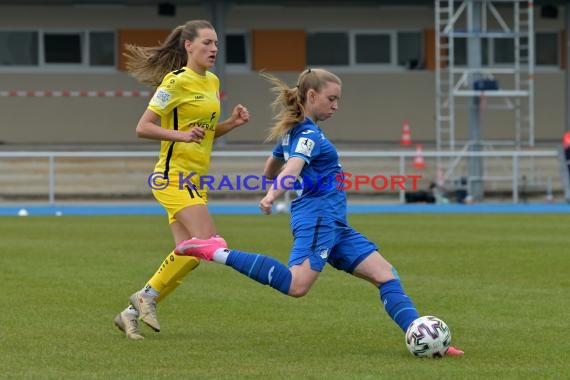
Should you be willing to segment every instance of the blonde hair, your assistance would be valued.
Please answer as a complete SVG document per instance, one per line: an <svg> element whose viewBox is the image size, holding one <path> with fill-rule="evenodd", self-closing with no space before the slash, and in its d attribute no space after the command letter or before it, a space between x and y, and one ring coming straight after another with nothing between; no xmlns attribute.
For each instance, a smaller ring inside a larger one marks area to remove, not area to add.
<svg viewBox="0 0 570 380"><path fill-rule="evenodd" d="M214 29L210 22L203 20L193 20L187 22L183 25L178 26L172 31L161 45L152 47L145 47L128 44L125 45L126 52L124 54L127 60L126 67L129 74L142 83L156 87L161 83L165 75L186 65L188 60L188 56L184 44L186 40L192 41L197 37L200 30L205 29Z"/></svg>
<svg viewBox="0 0 570 380"><path fill-rule="evenodd" d="M276 95L272 105L275 114L273 119L277 121L270 129L268 134L267 141L271 141L276 140L282 137L292 128L304 120L306 116L305 106L307 92L311 89L319 93L327 83L331 82L342 85L340 78L334 74L324 69L306 69L299 75L296 86L292 88L276 77L270 74L264 73L259 74L274 85L271 90Z"/></svg>

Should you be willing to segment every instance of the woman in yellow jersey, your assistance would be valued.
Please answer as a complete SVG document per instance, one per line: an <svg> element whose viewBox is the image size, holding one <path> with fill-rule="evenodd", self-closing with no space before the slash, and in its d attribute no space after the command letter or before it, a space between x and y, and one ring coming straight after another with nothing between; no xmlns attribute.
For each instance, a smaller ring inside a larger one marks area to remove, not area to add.
<svg viewBox="0 0 570 380"><path fill-rule="evenodd" d="M204 239L215 237L225 244L222 238L217 236L217 232L207 207L207 193L199 187L199 176L208 174L213 140L250 121L248 111L243 105L237 105L228 119L218 123L220 112L219 79L208 70L214 65L218 49L218 39L213 26L206 20L194 20L175 28L162 45L150 48L127 45L127 71L142 83L154 86L156 90L147 108L140 119L136 128L137 136L161 141L160 156L153 173L149 178L149 184L156 199L166 209L175 244L194 237ZM162 262L159 268L142 289L131 295L128 307L116 316L114 324L131 339L143 339L138 324L139 319L158 332L160 328L156 313L156 304L178 286L186 275L200 263L193 257L176 256L172 251Z"/></svg>

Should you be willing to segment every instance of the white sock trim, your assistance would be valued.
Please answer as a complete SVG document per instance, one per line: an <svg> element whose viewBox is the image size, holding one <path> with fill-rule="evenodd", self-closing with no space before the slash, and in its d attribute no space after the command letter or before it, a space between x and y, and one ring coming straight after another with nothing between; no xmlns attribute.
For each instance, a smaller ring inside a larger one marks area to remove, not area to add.
<svg viewBox="0 0 570 380"><path fill-rule="evenodd" d="M217 263L224 264L226 264L226 262L230 252L230 250L225 248L220 248L215 251L215 252L213 256L213 261Z"/></svg>
<svg viewBox="0 0 570 380"><path fill-rule="evenodd" d="M140 290L144 293L150 296L154 299L158 298L160 294L160 292L159 292L151 286L150 285L146 285Z"/></svg>
<svg viewBox="0 0 570 380"><path fill-rule="evenodd" d="M128 314L134 315L138 317L138 311L131 305L129 305L124 311Z"/></svg>

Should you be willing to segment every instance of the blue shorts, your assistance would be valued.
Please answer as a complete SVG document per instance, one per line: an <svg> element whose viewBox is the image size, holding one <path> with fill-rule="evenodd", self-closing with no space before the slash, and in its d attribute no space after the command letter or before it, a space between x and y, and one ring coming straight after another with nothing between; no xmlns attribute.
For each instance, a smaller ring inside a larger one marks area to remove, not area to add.
<svg viewBox="0 0 570 380"><path fill-rule="evenodd" d="M292 229L294 241L289 260L288 266L300 264L309 258L311 269L321 272L327 262L336 269L351 273L366 258L378 249L376 245L344 222L332 219L318 217L292 221Z"/></svg>

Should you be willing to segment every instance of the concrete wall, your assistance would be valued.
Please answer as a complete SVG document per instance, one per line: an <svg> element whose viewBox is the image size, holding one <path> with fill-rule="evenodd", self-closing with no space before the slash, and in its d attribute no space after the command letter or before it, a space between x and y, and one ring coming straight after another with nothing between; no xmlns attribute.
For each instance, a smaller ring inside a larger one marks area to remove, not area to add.
<svg viewBox="0 0 570 380"><path fill-rule="evenodd" d="M322 124L332 140L356 142L399 141L403 119L410 120L413 140L431 141L435 140L435 73L428 71L402 71L363 73L338 71L344 84L340 110L334 118ZM146 107L147 98L34 98L0 97L0 141L7 143L133 143L138 141L134 133L136 122ZM256 28L303 28L308 30L317 28L398 29L416 30L433 28L433 11L429 8L389 7L298 8L234 6L227 13L227 29L249 30ZM158 17L155 7L16 7L0 6L0 24L2 28L164 28L169 29L190 19L210 18L208 10L201 7L177 7L177 17ZM0 71L0 90L123 90L146 89L123 72L97 73L19 73ZM232 106L240 102L248 106L252 115L251 123L227 136L227 142L262 142L271 122L269 85L254 72L227 74L228 105ZM559 140L564 129L564 71L554 70L538 72L535 79L535 130L537 140ZM514 116L512 112L484 110L482 119L484 139L514 139ZM467 117L465 111L458 111L456 125L457 139L466 139ZM537 20L537 30L559 30L563 28L561 17L556 20ZM297 73L275 73L287 82L294 84Z"/></svg>

